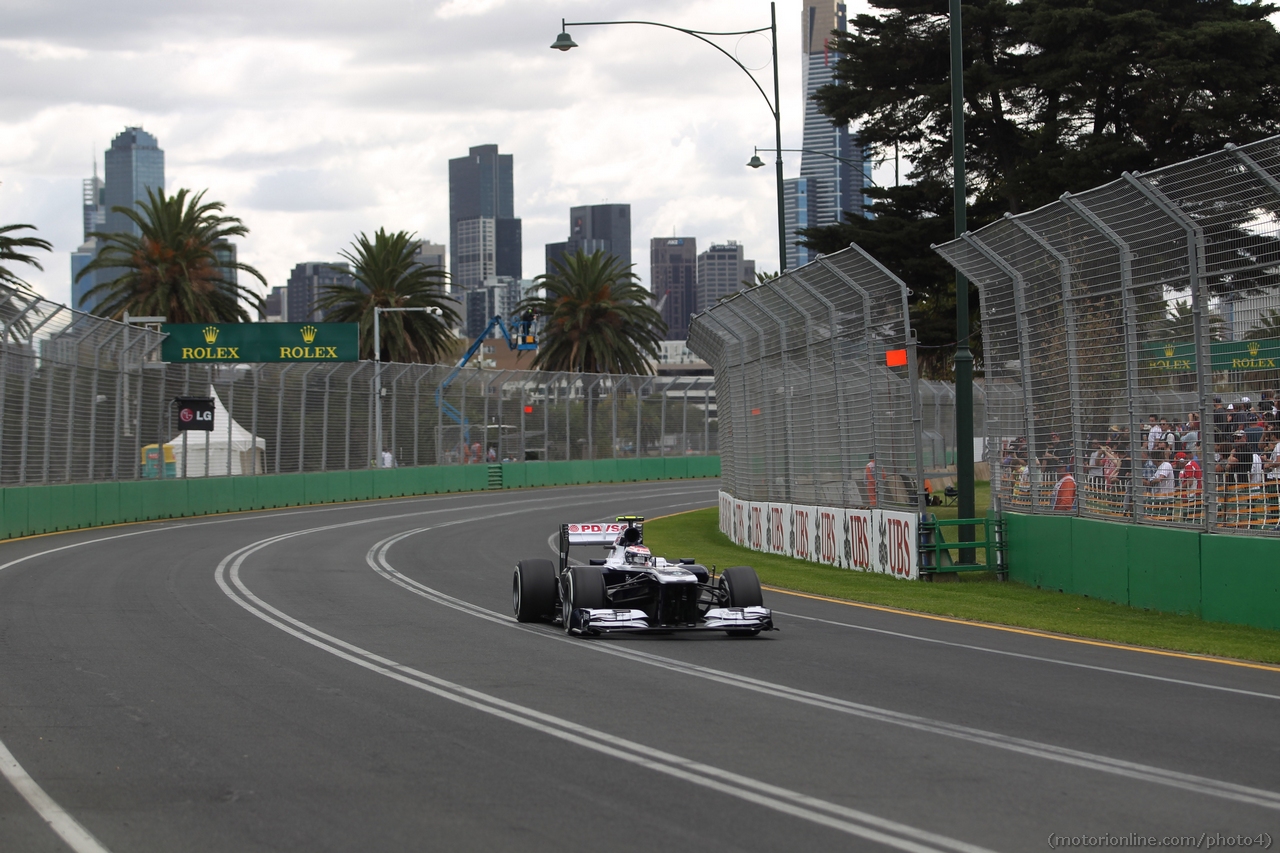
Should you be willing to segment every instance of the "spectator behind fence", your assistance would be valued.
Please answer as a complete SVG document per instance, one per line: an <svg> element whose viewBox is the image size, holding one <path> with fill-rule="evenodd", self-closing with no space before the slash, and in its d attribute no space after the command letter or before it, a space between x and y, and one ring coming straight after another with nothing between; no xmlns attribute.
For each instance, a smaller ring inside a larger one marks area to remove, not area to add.
<svg viewBox="0 0 1280 853"><path fill-rule="evenodd" d="M1075 508L1076 496L1076 482L1070 470L1066 470L1058 480L1053 490L1051 502L1054 509L1061 511L1070 511Z"/></svg>
<svg viewBox="0 0 1280 853"><path fill-rule="evenodd" d="M1178 452L1175 456L1175 463L1177 467L1180 485L1184 492L1200 492L1203 487L1203 478L1201 466L1193 459L1189 458L1185 452Z"/></svg>
<svg viewBox="0 0 1280 853"><path fill-rule="evenodd" d="M1095 489L1100 486L1100 482L1104 476L1104 464L1108 454L1103 439L1095 438L1093 442L1093 451L1089 458L1087 472L1090 487Z"/></svg>
<svg viewBox="0 0 1280 853"><path fill-rule="evenodd" d="M1152 414L1148 416L1147 433L1147 452L1150 453L1154 452L1156 442L1162 438L1163 434L1157 415Z"/></svg>
<svg viewBox="0 0 1280 853"><path fill-rule="evenodd" d="M1151 489L1153 493L1159 496L1172 495L1175 489L1173 468L1168 460L1166 450L1158 449L1153 452L1154 458L1150 461L1153 465L1153 475L1149 478L1144 477L1144 485Z"/></svg>
<svg viewBox="0 0 1280 853"><path fill-rule="evenodd" d="M1224 475L1226 484L1239 484L1247 482L1247 478L1251 464L1251 455L1247 451L1246 441L1247 437L1243 430L1238 430L1232 435L1233 441L1229 444L1219 445L1220 462L1215 466L1215 471Z"/></svg>
<svg viewBox="0 0 1280 853"><path fill-rule="evenodd" d="M869 507L877 507L876 473L875 454L870 452L864 471L865 484Z"/></svg>

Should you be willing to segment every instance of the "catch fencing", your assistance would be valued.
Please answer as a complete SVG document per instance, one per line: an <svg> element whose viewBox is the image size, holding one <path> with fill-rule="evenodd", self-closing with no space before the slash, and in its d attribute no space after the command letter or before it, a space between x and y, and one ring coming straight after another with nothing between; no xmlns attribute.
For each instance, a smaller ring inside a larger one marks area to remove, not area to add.
<svg viewBox="0 0 1280 853"><path fill-rule="evenodd" d="M1126 173L1119 180L997 222L934 248L979 287L986 381L1017 392L988 396L986 431L994 492L1008 508L1024 512L1070 514L1203 530L1260 533L1280 527L1280 453L1275 452L1276 424L1270 402L1280 379L1280 136L1140 174Z"/></svg>
<svg viewBox="0 0 1280 853"><path fill-rule="evenodd" d="M14 485L347 470L376 466L374 373L381 369L383 446L395 466L670 457L717 454L716 396L712 376L632 376L465 369L442 391L451 366L368 362L269 364L171 364L160 361L160 330L94 317L19 291L0 287L0 485ZM178 432L172 402L176 396L215 396L214 432Z"/></svg>
<svg viewBox="0 0 1280 853"><path fill-rule="evenodd" d="M854 246L803 266L765 284L740 291L696 316L690 326L689 347L714 367L721 434L721 468L725 492L740 501L828 507L913 509L923 504L922 481L927 468L946 466L947 443L941 431L926 451L922 438L922 415L916 379L915 340L909 325L906 286L859 248Z"/></svg>

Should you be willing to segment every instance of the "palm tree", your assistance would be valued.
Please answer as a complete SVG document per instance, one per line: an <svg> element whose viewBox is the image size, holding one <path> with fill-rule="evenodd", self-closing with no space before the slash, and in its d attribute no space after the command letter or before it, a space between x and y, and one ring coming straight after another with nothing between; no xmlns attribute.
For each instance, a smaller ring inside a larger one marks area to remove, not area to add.
<svg viewBox="0 0 1280 853"><path fill-rule="evenodd" d="M102 296L93 313L118 319L125 313L166 316L169 323L248 322L251 318L243 302L260 311L265 308L263 297L234 281L229 274L234 270L246 272L266 285L266 280L254 267L219 256L218 250L229 237L248 235L248 228L236 217L222 216L223 202L203 202L204 190L190 197L188 189L180 189L173 195L147 188L148 200L137 202L137 209L118 206L112 210L129 217L141 234L93 232L104 244L96 257L79 273L78 278L98 269L116 277L91 288L82 298L82 304Z"/></svg>
<svg viewBox="0 0 1280 853"><path fill-rule="evenodd" d="M1244 337L1248 340L1262 340L1274 338L1280 338L1280 310L1272 309L1260 317L1256 324Z"/></svg>
<svg viewBox="0 0 1280 853"><path fill-rule="evenodd" d="M52 245L49 241L33 236L20 237L10 236L12 232L23 230L36 230L34 226L27 224L14 224L0 227L0 284L17 289L31 290L30 286L5 265L11 262L27 264L41 270L42 266L33 255L20 250L27 249L39 249L52 252Z"/></svg>
<svg viewBox="0 0 1280 853"><path fill-rule="evenodd" d="M587 255L580 250L575 255L551 262L552 272L535 278L543 287L544 295L525 298L517 310L531 310L545 318L538 351L532 364L535 368L551 371L645 374L652 373L651 362L658 359L658 346L667 327L649 300L650 294L639 284L636 276L615 257L602 251Z"/></svg>
<svg viewBox="0 0 1280 853"><path fill-rule="evenodd" d="M35 230L34 226L27 224L0 226L0 327L8 330L7 335L18 341L29 333L30 327L21 317L23 309L29 305L28 300L36 296L29 284L15 274L7 265L13 262L27 264L40 269L44 269L33 255L21 250L32 249L52 250L52 245L49 241L33 236L19 237L11 236L12 232L23 230Z"/></svg>
<svg viewBox="0 0 1280 853"><path fill-rule="evenodd" d="M371 239L363 233L356 237L350 249L339 253L350 265L354 284L326 285L315 304L328 321L359 323L361 358L373 358L374 308L427 308L427 312L397 312L384 314L381 319L381 359L398 362L434 362L453 351L457 341L450 329L460 319L444 289L448 273L437 267L426 267L414 260L414 251L417 245L414 234L404 231L390 233L380 228Z"/></svg>
<svg viewBox="0 0 1280 853"><path fill-rule="evenodd" d="M1165 316L1155 321L1155 330L1160 340L1190 341L1194 339L1194 322L1192 309L1188 300L1179 300L1167 308ZM1219 313L1211 310L1205 312L1203 320L1207 323L1210 341L1219 341L1225 338L1225 320Z"/></svg>
<svg viewBox="0 0 1280 853"><path fill-rule="evenodd" d="M754 278L744 279L742 283L742 288L748 288L757 286L768 283L780 277L781 274L776 272L772 273L763 271L755 272Z"/></svg>

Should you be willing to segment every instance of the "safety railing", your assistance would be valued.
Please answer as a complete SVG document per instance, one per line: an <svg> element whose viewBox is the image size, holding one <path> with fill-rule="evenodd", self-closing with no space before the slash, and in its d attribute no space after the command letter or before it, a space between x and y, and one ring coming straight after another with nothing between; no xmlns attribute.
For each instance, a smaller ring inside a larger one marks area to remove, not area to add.
<svg viewBox="0 0 1280 853"><path fill-rule="evenodd" d="M725 492L738 499L820 507L914 508L923 506L926 459L915 360L915 339L909 324L906 286L856 245L735 294L693 318L688 346L714 367L721 434L720 451ZM940 468L946 464L945 441L939 441L929 463Z"/></svg>
<svg viewBox="0 0 1280 853"><path fill-rule="evenodd" d="M1024 512L1064 513L1194 529L1269 532L1266 483L1242 488L1235 480L1243 467L1277 470L1280 421L1275 405L1280 383L1280 136L1140 174L1128 173L1110 183L995 223L934 248L979 287L987 394L987 456L992 464L993 492ZM1194 496L1169 486L1171 468L1193 463L1204 488ZM1066 475L1081 481L1077 500L1064 499L1059 485ZM995 386L1014 393L993 395ZM1163 491L1151 492L1153 478Z"/></svg>
<svg viewBox="0 0 1280 853"><path fill-rule="evenodd" d="M467 368L441 395L447 406L437 405L435 392L452 369L446 365L382 364L384 459L376 459L374 362L265 364L170 364L160 361L160 331L83 314L26 292L0 287L0 486L348 470L375 467L679 457L718 453L715 380L708 376L629 376ZM179 433L169 404L177 396L216 397L214 430L210 433Z"/></svg>

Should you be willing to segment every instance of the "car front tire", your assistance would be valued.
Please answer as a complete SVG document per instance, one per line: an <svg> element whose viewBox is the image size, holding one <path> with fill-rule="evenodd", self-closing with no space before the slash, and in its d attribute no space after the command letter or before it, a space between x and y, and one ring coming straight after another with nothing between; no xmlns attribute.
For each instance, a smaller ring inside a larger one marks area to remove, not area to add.
<svg viewBox="0 0 1280 853"><path fill-rule="evenodd" d="M575 566L569 568L564 574L565 588L562 594L562 620L567 633L571 627L571 613L577 609L603 609L609 607L603 574L598 568L592 567Z"/></svg>
<svg viewBox="0 0 1280 853"><path fill-rule="evenodd" d="M725 592L726 606L740 608L744 607L763 606L763 598L759 579L754 569L749 566L736 566L725 569L720 578L720 585Z"/></svg>

